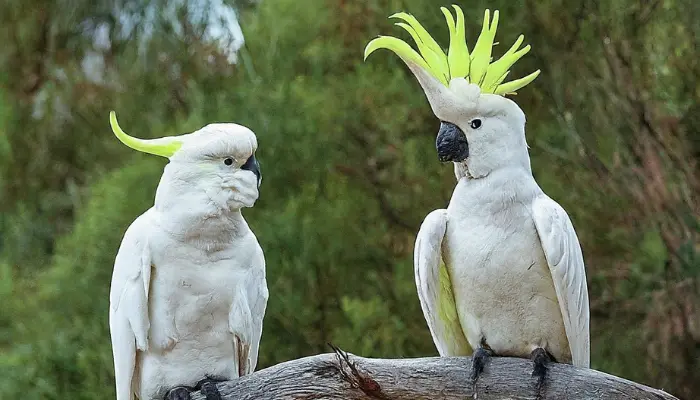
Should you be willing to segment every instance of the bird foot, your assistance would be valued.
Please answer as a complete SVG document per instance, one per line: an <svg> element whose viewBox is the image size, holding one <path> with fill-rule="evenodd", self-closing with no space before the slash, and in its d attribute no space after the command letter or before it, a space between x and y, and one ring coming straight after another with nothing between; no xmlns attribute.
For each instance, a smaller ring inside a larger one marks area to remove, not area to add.
<svg viewBox="0 0 700 400"><path fill-rule="evenodd" d="M169 390L165 395L164 400L191 400L191 393L194 389L189 387L183 386L178 386Z"/></svg>
<svg viewBox="0 0 700 400"><path fill-rule="evenodd" d="M484 370L486 365L493 354L491 350L480 347L474 351L472 358L472 368L470 378L473 394L473 399L477 399L477 382L479 377Z"/></svg>
<svg viewBox="0 0 700 400"><path fill-rule="evenodd" d="M219 379L207 377L207 378L200 380L194 387L180 386L175 387L169 390L165 396L164 400L191 400L191 393L199 390L205 396L206 400L223 400L217 387L217 383L225 381L225 379Z"/></svg>
<svg viewBox="0 0 700 400"><path fill-rule="evenodd" d="M208 377L198 382L195 388L201 391L201 393L206 396L206 400L221 400L222 398L217 386L217 383L225 381L225 379L210 378Z"/></svg>
<svg viewBox="0 0 700 400"><path fill-rule="evenodd" d="M536 400L541 400L543 397L545 387L547 371L548 369L547 364L553 361L553 357L543 348L538 347L532 351L530 357L533 362L533 367L532 376L537 377L536 390Z"/></svg>

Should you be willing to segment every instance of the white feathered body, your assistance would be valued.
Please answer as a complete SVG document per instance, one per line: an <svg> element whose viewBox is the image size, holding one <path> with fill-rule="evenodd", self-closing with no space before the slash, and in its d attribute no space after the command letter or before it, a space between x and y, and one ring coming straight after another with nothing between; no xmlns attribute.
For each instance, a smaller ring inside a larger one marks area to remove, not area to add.
<svg viewBox="0 0 700 400"><path fill-rule="evenodd" d="M544 347L560 362L571 363L571 353L560 308L550 270L534 223L531 209L534 200L543 193L528 171L514 168L498 170L481 179L460 179L447 210L446 234L443 240L442 253L451 278L460 323L466 338L472 348L480 347L482 341L498 355L506 356L527 357L535 347Z"/></svg>
<svg viewBox="0 0 700 400"><path fill-rule="evenodd" d="M176 386L192 386L204 378L232 379L250 373L255 369L264 313L268 296L263 253L255 236L241 217L239 221L232 222L236 227L235 231L222 230L221 235L230 235L230 240L219 240L216 248L201 247L198 239L183 240L169 233L163 226L164 216L153 208L134 221L127 231L115 263L110 314L111 331L115 348L115 359L126 364L115 363L118 384L133 371L130 390L142 400L162 398L168 390ZM147 314L143 313L143 300L137 299L143 295L147 297ZM118 399L131 399L131 395L118 392ZM134 318L143 320L145 328L131 322ZM136 350L134 354L116 354L117 350L130 352ZM143 344L143 334L147 335L147 348ZM129 360L134 360L133 369L129 368ZM124 326L127 319L130 326ZM134 340L138 348L134 349Z"/></svg>
<svg viewBox="0 0 700 400"><path fill-rule="evenodd" d="M589 305L584 263L578 239L570 220L563 208L543 193L534 179L529 168L517 166L497 168L478 178L460 176L448 208L431 212L425 219L417 236L414 257L416 282L422 309L437 348L442 356L465 356L480 347L489 348L498 356L528 357L535 348L544 348L559 362L571 363L579 367L590 367Z"/></svg>

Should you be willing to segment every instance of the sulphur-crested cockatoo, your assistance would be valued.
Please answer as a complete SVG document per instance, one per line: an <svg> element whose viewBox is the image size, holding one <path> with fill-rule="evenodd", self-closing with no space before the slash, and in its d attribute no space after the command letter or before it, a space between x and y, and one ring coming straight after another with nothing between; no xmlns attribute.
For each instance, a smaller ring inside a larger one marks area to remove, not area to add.
<svg viewBox="0 0 700 400"><path fill-rule="evenodd" d="M257 199L261 176L255 155L257 144L256 135L246 127L231 123L210 124L190 134L147 140L138 139L124 134L112 112L110 122L115 135L126 145L136 150L169 158L156 192L154 205L134 221L127 230L116 257L111 285L109 319L114 359L117 400L131 400L135 394L140 400L161 399L188 399L192 390L201 389L209 400L220 398L215 382L227 380L251 373L256 366L263 319L268 297L264 256L258 241L241 214L242 207L252 207Z"/></svg>
<svg viewBox="0 0 700 400"><path fill-rule="evenodd" d="M589 368L589 304L583 258L577 236L565 210L545 194L533 178L525 135L525 115L516 103L504 97L534 80L540 71L504 84L509 68L529 50L530 46L520 49L523 36L499 59L491 64L491 53L499 15L496 10L491 21L486 10L482 31L470 54L466 43L463 11L455 5L456 20L448 9L442 8L450 33L450 43L447 55L413 16L403 13L393 15L417 42L420 54L403 41L392 37L379 37L368 43L364 58L377 49L391 49L404 61L420 83L435 115L441 122L436 144L439 161L452 162L458 182L447 208L433 211L425 219L417 236L414 255L415 275L421 305L436 347L442 356L473 355L472 377L474 385L489 355L532 357L539 394L546 372L546 362L550 360Z"/></svg>

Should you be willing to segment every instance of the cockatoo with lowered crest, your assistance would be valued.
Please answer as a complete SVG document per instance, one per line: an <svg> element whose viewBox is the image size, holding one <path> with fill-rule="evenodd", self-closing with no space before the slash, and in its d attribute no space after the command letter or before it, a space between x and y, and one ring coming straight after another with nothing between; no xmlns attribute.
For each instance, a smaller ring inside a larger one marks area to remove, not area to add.
<svg viewBox="0 0 700 400"><path fill-rule="evenodd" d="M221 399L215 382L236 378L253 372L256 366L268 293L263 252L255 236L241 214L241 208L253 206L258 197L261 175L256 157L257 138L249 128L231 123L210 124L191 134L147 140L137 139L122 132L112 111L110 122L115 135L126 145L136 150L169 158L156 192L154 206L137 218L126 231L115 261L110 297L109 321L114 360L117 400L131 400L135 394L141 400L161 399L188 400L192 391L200 388L208 400Z"/></svg>
<svg viewBox="0 0 700 400"><path fill-rule="evenodd" d="M365 58L380 47L392 50L404 61L420 83L434 114L442 122L435 142L439 161L453 163L458 182L447 208L433 211L424 220L416 239L414 256L415 276L422 309L437 349L442 356L460 356L472 354L472 382L475 392L478 377L490 355L528 357L534 361L533 375L538 377L536 386L538 395L545 384L546 362L553 361L589 368L589 305L584 263L576 233L565 210L545 194L533 178L525 135L525 115L516 103L505 97L533 81L540 71L510 82L504 82L511 66L530 50L530 46L519 49L523 41L522 35L501 58L493 62L491 56L499 15L486 10L482 30L471 53L467 48L463 11L455 5L456 19L447 8L442 8L450 33L449 49L447 55L415 18L405 12L393 15L416 42L420 54L400 39L382 36L371 41L365 49Z"/></svg>

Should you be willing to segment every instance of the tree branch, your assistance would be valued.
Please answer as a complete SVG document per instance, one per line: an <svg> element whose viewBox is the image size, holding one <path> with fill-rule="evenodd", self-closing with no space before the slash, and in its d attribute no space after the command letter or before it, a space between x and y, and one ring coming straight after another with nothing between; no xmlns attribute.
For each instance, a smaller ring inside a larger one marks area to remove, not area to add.
<svg viewBox="0 0 700 400"><path fill-rule="evenodd" d="M335 353L324 354L288 361L256 372L233 381L218 384L223 400L273 399L336 399L363 400L376 399L389 400L450 399L459 400L476 398L468 379L471 366L471 357L440 357L405 359L373 359L354 356L334 347ZM679 399L662 391L594 370L577 368L570 365L553 363L549 366L547 379L542 395L543 400L559 399L650 400ZM497 357L489 361L477 384L478 400L535 399L535 388L536 378L531 377L532 363L526 359ZM204 400L205 396L198 392L192 394L192 400Z"/></svg>

